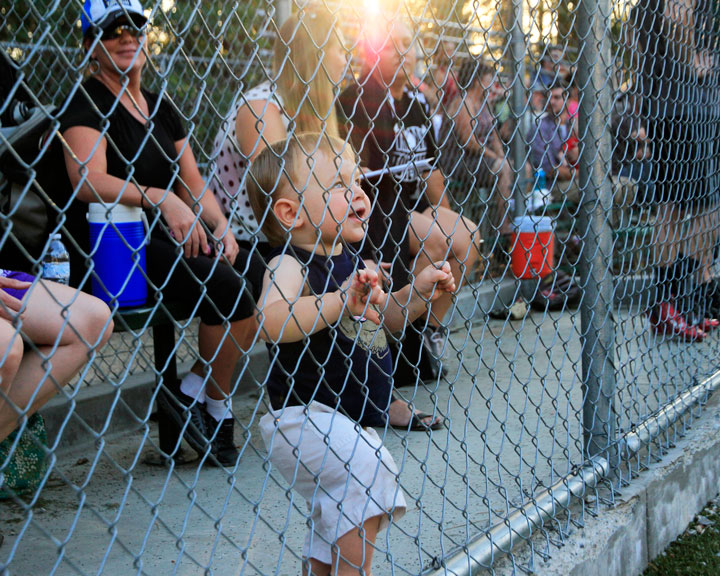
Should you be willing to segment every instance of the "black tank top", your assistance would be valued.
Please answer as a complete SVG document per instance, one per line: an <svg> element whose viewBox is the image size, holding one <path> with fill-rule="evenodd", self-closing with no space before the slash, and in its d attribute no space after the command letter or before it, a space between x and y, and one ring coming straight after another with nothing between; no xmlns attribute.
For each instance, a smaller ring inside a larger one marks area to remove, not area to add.
<svg viewBox="0 0 720 576"><path fill-rule="evenodd" d="M359 322L344 314L339 322L297 342L274 344L267 344L270 355L271 368L267 383L271 406L276 410L284 406L303 405L315 401L337 409L363 426L383 426L391 397L392 387L391 374L393 365L385 334L382 328L369 321ZM303 267L306 283L312 295L319 296L339 289L340 285L358 268L365 268L362 260L349 254L345 248L339 256L313 255L299 248L289 247L282 257L296 259ZM282 254L282 250L276 250L271 257Z"/></svg>

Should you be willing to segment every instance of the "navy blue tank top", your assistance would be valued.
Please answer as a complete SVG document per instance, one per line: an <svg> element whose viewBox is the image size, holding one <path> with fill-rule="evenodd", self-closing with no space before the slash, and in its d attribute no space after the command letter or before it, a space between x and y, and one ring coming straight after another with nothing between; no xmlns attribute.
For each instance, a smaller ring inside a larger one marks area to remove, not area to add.
<svg viewBox="0 0 720 576"><path fill-rule="evenodd" d="M391 399L392 387L392 361L384 330L370 321L360 322L344 315L335 325L321 330L297 342L274 344L267 344L270 355L271 368L267 383L271 405L276 411L284 406L305 405L313 401L335 408L363 426L383 426ZM365 268L362 260L349 254L346 249L338 256L313 255L296 247L289 247L282 257L296 259L303 267L306 283L312 296L319 296L337 290L356 268ZM276 250L269 258L282 254L282 250Z"/></svg>

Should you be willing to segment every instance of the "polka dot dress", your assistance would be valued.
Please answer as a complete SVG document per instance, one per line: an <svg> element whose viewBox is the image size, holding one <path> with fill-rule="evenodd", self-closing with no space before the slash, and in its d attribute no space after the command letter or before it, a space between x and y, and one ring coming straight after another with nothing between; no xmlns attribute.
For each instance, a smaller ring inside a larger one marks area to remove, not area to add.
<svg viewBox="0 0 720 576"><path fill-rule="evenodd" d="M279 95L273 91L269 80L244 93L243 97L239 99L239 105L223 124L214 142L214 150L218 150L216 173L212 179L212 190L223 212L228 219L235 235L238 240L252 242L256 236L261 242L267 240L260 230L251 208L245 184L245 178L249 163L246 157L241 153L238 143L236 131L236 121L238 110L247 103L253 101L264 101L282 110L282 102ZM288 118L282 114L282 122L287 131Z"/></svg>

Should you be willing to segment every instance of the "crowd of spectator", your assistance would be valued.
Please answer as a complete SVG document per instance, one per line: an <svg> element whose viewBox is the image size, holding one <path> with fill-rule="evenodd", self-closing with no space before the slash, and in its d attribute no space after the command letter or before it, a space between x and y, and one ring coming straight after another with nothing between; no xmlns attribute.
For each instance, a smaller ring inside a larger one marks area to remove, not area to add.
<svg viewBox="0 0 720 576"><path fill-rule="evenodd" d="M424 78L416 78L416 31L400 18L386 19L365 36L360 74L353 76L348 49L335 15L322 8L307 8L292 16L276 31L272 78L239 92L215 139L216 161L204 178L197 165L183 121L169 98L144 87L147 17L138 1L87 0L81 18L86 77L63 105L59 125L62 175L51 193L62 210L71 259L71 289L10 270L0 273L0 348L7 351L0 369L0 441L13 431L19 418L36 410L108 340L113 327L108 307L89 294L87 203L121 204L141 208L148 218L147 279L153 299L173 300L199 319L197 360L188 374L159 393L158 405L175 419L189 444L211 464L233 468L239 456L234 444L233 373L238 360L260 339L267 342L271 367L266 381L270 402L260 427L273 463L301 495L312 501L319 481L330 501L343 491L362 513L352 517L329 504L317 508L304 555L313 574L329 573L331 565L370 570L373 541L391 513L399 518L407 505L397 486L395 463L369 425L429 431L443 425L437 414L424 414L393 394L393 380L441 379L448 338L446 316L481 254L478 224L461 209L480 188L488 189L496 235L511 236L512 202L524 199L538 169L561 202L583 203L577 169L580 154L579 91L563 48L549 47L529 80L525 113L517 119L509 113L508 94L496 65L478 58L461 58L453 43L438 43L438 62ZM647 312L655 331L699 342L719 324L720 294L711 272L717 240L715 132L718 119L702 117L702 107L715 93L703 84L714 56L703 39L704 8L666 11L662 0L640 0L632 16L637 46L652 47L640 70L638 91L617 97L610 124L613 135L612 173L638 185L632 202L657 206L655 277L659 297ZM668 21L680 29L693 21L697 46L693 51L666 30ZM507 144L520 136L529 147L527 164L515 166ZM694 219L693 242L678 242L681 215ZM51 370L42 365L44 349L55 346ZM668 78L668 60L684 64ZM684 105L662 105L668 92ZM25 352L17 327L34 348Z"/></svg>

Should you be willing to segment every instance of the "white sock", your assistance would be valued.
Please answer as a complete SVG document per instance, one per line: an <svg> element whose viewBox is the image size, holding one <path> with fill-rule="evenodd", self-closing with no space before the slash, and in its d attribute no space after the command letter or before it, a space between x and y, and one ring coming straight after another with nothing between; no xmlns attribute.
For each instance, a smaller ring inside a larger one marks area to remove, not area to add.
<svg viewBox="0 0 720 576"><path fill-rule="evenodd" d="M204 381L202 377L190 371L182 380L180 385L180 389L182 393L192 398L196 399L198 403L203 404L206 402L206 395Z"/></svg>
<svg viewBox="0 0 720 576"><path fill-rule="evenodd" d="M217 400L207 397L206 400L206 411L214 419L219 422L223 419L227 419L232 418L232 401L230 398L221 400Z"/></svg>

